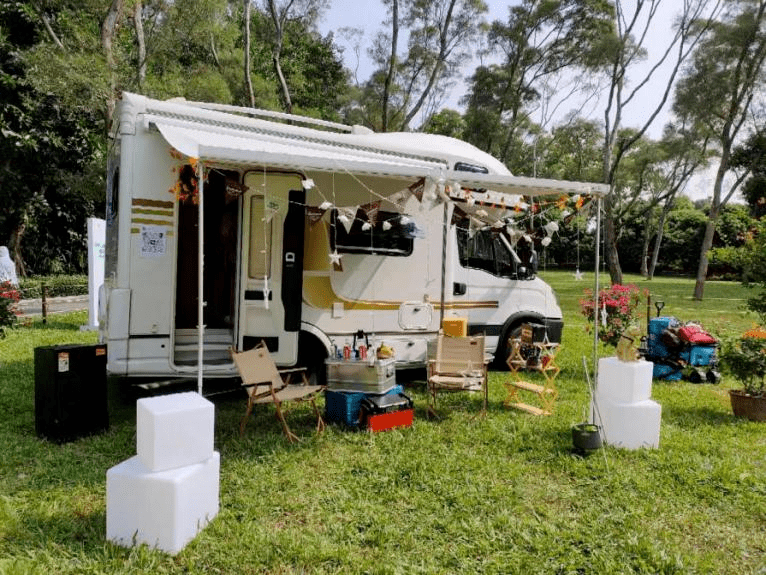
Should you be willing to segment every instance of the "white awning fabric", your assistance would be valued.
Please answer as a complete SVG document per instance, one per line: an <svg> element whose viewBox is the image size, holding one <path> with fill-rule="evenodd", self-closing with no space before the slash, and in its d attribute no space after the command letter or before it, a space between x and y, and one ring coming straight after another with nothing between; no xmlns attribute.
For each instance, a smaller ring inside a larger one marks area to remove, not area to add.
<svg viewBox="0 0 766 575"><path fill-rule="evenodd" d="M305 171L344 172L360 175L389 177L412 181L425 177L438 182L457 183L466 189L489 190L506 194L532 196L571 194L587 194L600 196L609 191L606 185L449 170L445 164L415 157L350 145L337 145L277 135L261 134L211 126L197 126L170 118L148 116L145 120L155 126L171 146L186 156L197 158L206 163L240 164L252 164Z"/></svg>

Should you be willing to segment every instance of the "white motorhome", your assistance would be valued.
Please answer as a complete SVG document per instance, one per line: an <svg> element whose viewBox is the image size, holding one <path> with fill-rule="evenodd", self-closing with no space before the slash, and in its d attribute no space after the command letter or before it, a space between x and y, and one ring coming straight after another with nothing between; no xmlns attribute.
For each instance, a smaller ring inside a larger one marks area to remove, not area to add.
<svg viewBox="0 0 766 575"><path fill-rule="evenodd" d="M535 276L534 250L523 251L505 226L508 209L520 202L520 195L603 193L599 185L513 177L499 161L464 142L446 137L414 133L376 134L366 129L258 110L182 101L160 101L125 92L120 105L108 167L106 271L99 306L101 338L108 344L108 373L134 377L229 376L237 374L228 349L244 350L264 339L279 365L304 364L320 375L324 358L363 332L373 346L384 342L394 348L397 367L424 366L443 317L467 317L469 333L486 333L489 351L504 359L508 336L525 321L544 323L553 342L561 339L562 315L551 287Z"/></svg>

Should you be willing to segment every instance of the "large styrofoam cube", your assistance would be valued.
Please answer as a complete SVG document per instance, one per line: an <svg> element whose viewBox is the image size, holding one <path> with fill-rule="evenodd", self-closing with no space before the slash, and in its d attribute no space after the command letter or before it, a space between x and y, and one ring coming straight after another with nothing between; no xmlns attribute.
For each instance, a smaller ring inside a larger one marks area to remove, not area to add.
<svg viewBox="0 0 766 575"><path fill-rule="evenodd" d="M616 402L629 403L646 400L651 397L651 391L653 371L653 363L645 360L641 360L633 362L624 362L613 356L600 359L598 365L597 392L599 396L608 398Z"/></svg>
<svg viewBox="0 0 766 575"><path fill-rule="evenodd" d="M650 399L632 403L623 403L614 401L608 398L596 396L596 407L593 411L595 416L595 422L601 425L605 440L610 445L627 449L650 448L659 448L661 413L661 405Z"/></svg>
<svg viewBox="0 0 766 575"><path fill-rule="evenodd" d="M109 469L106 475L106 538L117 544L128 547L143 543L171 554L179 553L219 512L219 491L220 457L217 451L207 461L173 469L156 472L147 469L137 455Z"/></svg>
<svg viewBox="0 0 766 575"><path fill-rule="evenodd" d="M162 471L205 461L211 457L214 447L214 405L196 392L187 392L139 399L137 403L137 454L144 466L152 471Z"/></svg>

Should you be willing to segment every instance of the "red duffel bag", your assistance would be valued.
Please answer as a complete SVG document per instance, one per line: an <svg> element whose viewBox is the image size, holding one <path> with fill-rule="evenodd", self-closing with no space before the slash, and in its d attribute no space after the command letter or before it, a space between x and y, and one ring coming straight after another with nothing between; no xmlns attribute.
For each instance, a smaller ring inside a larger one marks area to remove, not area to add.
<svg viewBox="0 0 766 575"><path fill-rule="evenodd" d="M716 344L717 340L712 335L707 332L698 324L689 323L677 329L678 336L684 341L690 343L701 345L709 345Z"/></svg>

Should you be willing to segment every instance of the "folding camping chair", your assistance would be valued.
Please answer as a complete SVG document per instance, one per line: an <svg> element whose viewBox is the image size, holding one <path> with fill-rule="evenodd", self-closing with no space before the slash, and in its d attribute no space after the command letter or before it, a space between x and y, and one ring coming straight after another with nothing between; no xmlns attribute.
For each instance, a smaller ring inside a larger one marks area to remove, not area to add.
<svg viewBox="0 0 766 575"><path fill-rule="evenodd" d="M324 390L324 386L316 385L309 385L305 368L278 369L268 351L264 341L252 349L242 352L230 351L242 379L242 384L248 391L248 400L246 412L240 423L240 436L244 433L245 426L255 404L274 403L276 410L276 414L290 442L299 441L298 437L288 427L281 403L306 401L310 402L317 417L317 433L322 431L325 425L315 401L317 395ZM292 384L292 376L298 374L302 377L302 383Z"/></svg>
<svg viewBox="0 0 766 575"><path fill-rule="evenodd" d="M481 411L482 415L486 413L488 401L487 370L489 358L485 357L485 344L484 335L465 337L453 337L440 332L437 341L436 357L428 362L428 384L429 400L428 411L430 415L436 416L436 399L438 392L479 391L483 392L483 406Z"/></svg>

